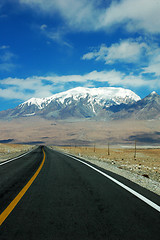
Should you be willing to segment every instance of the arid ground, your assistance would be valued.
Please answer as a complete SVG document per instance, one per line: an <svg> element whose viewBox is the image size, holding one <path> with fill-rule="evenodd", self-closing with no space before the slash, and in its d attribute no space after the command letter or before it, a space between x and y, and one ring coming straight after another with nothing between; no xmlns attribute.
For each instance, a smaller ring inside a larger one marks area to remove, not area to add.
<svg viewBox="0 0 160 240"><path fill-rule="evenodd" d="M4 144L0 143L0 162L7 160L11 158L13 158L22 154L32 149L34 146L29 145L15 144Z"/></svg>
<svg viewBox="0 0 160 240"><path fill-rule="evenodd" d="M65 121L57 121L47 120L40 118L36 118L32 117L30 118L23 118L15 120L9 121L0 121L0 143L11 143L34 144L59 145L71 146L92 146L95 144L101 146L105 146L109 143L113 145L122 144L133 145L135 140L137 141L137 145L143 145L160 146L160 120L150 121L135 121L131 120L121 121L102 122L86 120L80 121L71 120Z"/></svg>
<svg viewBox="0 0 160 240"><path fill-rule="evenodd" d="M111 166L116 166L120 169L125 169L131 172L136 173L140 176L144 175L146 179L148 178L160 182L160 120L146 121L131 120L106 122L106 121L101 122L88 120L82 121L69 120L67 121L59 121L47 120L40 118L30 117L32 118L22 118L17 120L7 121L0 121L0 141L1 145L0 152L0 159L9 158L14 155L25 149L27 144L27 150L34 145L39 145L58 146L74 154L102 162L108 162ZM135 140L137 147L136 158L134 148ZM108 155L108 142L110 146L110 155Z"/></svg>
<svg viewBox="0 0 160 240"><path fill-rule="evenodd" d="M85 147L53 147L54 149L77 156L84 159L89 162L102 168L115 173L122 176L139 185L159 195L160 195L160 159L159 157L160 153L160 149L156 148L140 148L136 149L136 158L135 155L135 149L127 146L124 149L124 146L120 148L115 148L115 145L114 148L109 147L109 153L107 148Z"/></svg>
<svg viewBox="0 0 160 240"><path fill-rule="evenodd" d="M59 150L63 150L74 155L78 156L83 157L86 159L98 160L100 161L109 163L117 166L121 169L125 169L138 174L152 179L160 182L160 149L137 149L136 154L136 159L135 156L135 149L133 148L109 148L109 156L108 153L108 148L80 147L60 147Z"/></svg>

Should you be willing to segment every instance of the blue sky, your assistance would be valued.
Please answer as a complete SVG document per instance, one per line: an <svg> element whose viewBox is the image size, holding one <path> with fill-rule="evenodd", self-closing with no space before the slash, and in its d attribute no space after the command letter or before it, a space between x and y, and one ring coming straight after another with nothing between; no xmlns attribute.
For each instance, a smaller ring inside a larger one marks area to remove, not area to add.
<svg viewBox="0 0 160 240"><path fill-rule="evenodd" d="M160 0L78 0L0 0L0 110L12 108L32 97L47 97L53 94L79 86L90 87L124 87L132 90L142 98L154 90L160 94Z"/></svg>

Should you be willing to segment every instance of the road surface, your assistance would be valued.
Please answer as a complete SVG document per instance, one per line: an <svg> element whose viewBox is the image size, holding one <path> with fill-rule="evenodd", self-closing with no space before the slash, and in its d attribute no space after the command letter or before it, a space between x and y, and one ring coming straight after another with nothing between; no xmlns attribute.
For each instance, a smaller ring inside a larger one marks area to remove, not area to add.
<svg viewBox="0 0 160 240"><path fill-rule="evenodd" d="M20 158L0 166L0 216L2 223L0 227L0 239L3 240L63 240L79 240L102 239L111 240L160 240L160 212L152 207L117 184L93 169L74 159L59 152L53 151L44 146L44 152L40 147L30 153ZM101 170L105 173L121 182L135 191L141 194L160 206L160 197L119 176L102 169ZM18 203L4 220L2 215L10 204L14 201L16 197L28 183L39 169L37 175L24 194L18 201Z"/></svg>

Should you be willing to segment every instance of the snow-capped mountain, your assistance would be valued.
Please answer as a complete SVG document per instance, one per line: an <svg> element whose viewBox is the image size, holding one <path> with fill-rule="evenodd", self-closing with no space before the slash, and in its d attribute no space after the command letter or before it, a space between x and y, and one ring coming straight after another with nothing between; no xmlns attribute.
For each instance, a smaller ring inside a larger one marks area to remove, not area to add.
<svg viewBox="0 0 160 240"><path fill-rule="evenodd" d="M115 88L111 87L107 88L87 88L79 87L67 91L52 95L51 97L43 98L32 98L25 102L19 105L15 108L0 112L0 119L9 119L21 117L28 117L39 116L48 119L61 119L74 118L78 119L87 118L91 118L100 120L103 119L123 119L127 118L142 119L160 119L160 96L155 92L153 92L142 100L141 101L140 97L130 90L121 88Z"/></svg>
<svg viewBox="0 0 160 240"><path fill-rule="evenodd" d="M99 104L99 105L108 107L114 104L129 103L134 102L140 100L140 97L130 90L121 88L107 87L95 88L91 88L77 87L61 93L55 94L53 96L45 98L32 98L25 102L20 105L22 107L26 105L31 106L31 105L35 105L40 109L42 109L49 105L50 103L55 101L60 104L70 105L73 101L78 101L81 99L87 99L88 103L93 104Z"/></svg>
<svg viewBox="0 0 160 240"><path fill-rule="evenodd" d="M149 120L156 119L160 119L160 95L158 95L154 90L153 92L144 98L143 99L131 104L125 105L127 104L121 104L117 106L112 106L106 109L106 111L109 111L111 116L111 118L116 119L130 119L128 118L137 119Z"/></svg>
<svg viewBox="0 0 160 240"><path fill-rule="evenodd" d="M81 99L87 99L87 102L94 105L95 103L104 106L108 107L112 105L118 105L122 103L129 103L134 102L140 100L140 97L130 90L121 88L108 87L98 88L90 88L78 87L61 93L55 94L53 96L45 98L32 98L29 100L25 102L20 105L22 107L26 105L29 106L34 105L38 107L40 109L42 109L49 105L50 103L55 101L60 104L70 105L73 101L78 101Z"/></svg>
<svg viewBox="0 0 160 240"><path fill-rule="evenodd" d="M27 117L37 115L45 118L52 119L64 119L72 117L75 118L91 118L101 116L108 118L108 114L105 109L115 105L136 103L141 98L130 90L121 88L108 87L96 88L90 88L78 87L67 91L52 95L51 97L43 98L32 98L16 107L15 109L5 111L0 113L0 117L5 116L9 118L22 117Z"/></svg>

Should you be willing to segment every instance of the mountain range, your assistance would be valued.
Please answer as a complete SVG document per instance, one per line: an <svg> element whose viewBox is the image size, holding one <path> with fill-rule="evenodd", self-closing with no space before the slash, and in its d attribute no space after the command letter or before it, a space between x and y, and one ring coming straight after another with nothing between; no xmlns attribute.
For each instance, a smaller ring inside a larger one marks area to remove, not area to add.
<svg viewBox="0 0 160 240"><path fill-rule="evenodd" d="M132 91L128 89L111 87L91 88L78 87L67 91L52 95L51 97L43 98L32 98L13 109L10 109L0 112L0 119L9 120L17 118L28 118L38 116L47 119L61 120L68 119L87 119L106 120L129 119L129 118L136 119L160 119L160 95L154 92L142 99L136 94Z"/></svg>
<svg viewBox="0 0 160 240"><path fill-rule="evenodd" d="M111 116L114 117L112 118L117 120L122 119L130 119L128 118L134 119L145 120L160 119L160 95L158 95L154 90L153 92L144 98L138 101L131 104L123 104L123 103L117 106L113 105L105 110L111 112Z"/></svg>

